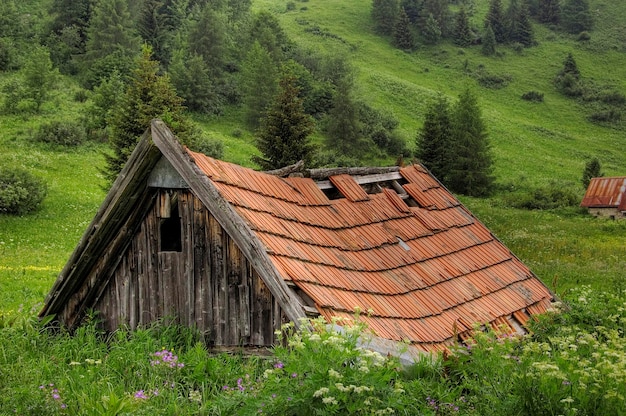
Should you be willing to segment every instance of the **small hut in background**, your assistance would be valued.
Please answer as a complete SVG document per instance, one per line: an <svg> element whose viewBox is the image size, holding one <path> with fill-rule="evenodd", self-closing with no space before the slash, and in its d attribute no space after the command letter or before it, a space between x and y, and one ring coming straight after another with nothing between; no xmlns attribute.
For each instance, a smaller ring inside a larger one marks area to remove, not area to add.
<svg viewBox="0 0 626 416"><path fill-rule="evenodd" d="M626 177L599 177L592 178L587 189L580 206L588 209L589 213L597 217L602 217L614 219L621 219L626 218Z"/></svg>

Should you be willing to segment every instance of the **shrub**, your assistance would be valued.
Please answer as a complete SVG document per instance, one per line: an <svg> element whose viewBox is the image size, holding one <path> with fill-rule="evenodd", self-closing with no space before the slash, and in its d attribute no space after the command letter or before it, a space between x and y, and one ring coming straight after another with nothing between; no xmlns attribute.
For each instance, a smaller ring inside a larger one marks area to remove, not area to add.
<svg viewBox="0 0 626 416"><path fill-rule="evenodd" d="M540 92L534 91L529 91L525 93L520 97L524 100L534 102L543 102L544 100L544 94Z"/></svg>
<svg viewBox="0 0 626 416"><path fill-rule="evenodd" d="M40 142L64 146L78 146L84 142L86 134L84 128L79 124L75 122L61 121L53 121L46 124L42 124L37 132L33 136L33 140Z"/></svg>
<svg viewBox="0 0 626 416"><path fill-rule="evenodd" d="M577 38L578 41L588 41L592 38L591 37L590 33L586 31L581 31L583 32L580 32Z"/></svg>
<svg viewBox="0 0 626 416"><path fill-rule="evenodd" d="M498 89L506 87L512 78L510 75L503 75L491 74L486 72L482 72L477 79L479 84L485 88Z"/></svg>
<svg viewBox="0 0 626 416"><path fill-rule="evenodd" d="M577 192L560 184L550 184L550 185L538 188L529 191L508 195L505 199L507 205L517 208L536 210L543 210L576 206L579 202L579 197Z"/></svg>
<svg viewBox="0 0 626 416"><path fill-rule="evenodd" d="M20 215L35 211L43 200L47 193L47 188L45 183L28 172L20 169L14 169L0 168L0 213Z"/></svg>
<svg viewBox="0 0 626 416"><path fill-rule="evenodd" d="M292 11L296 9L296 5L295 2L291 1L286 4L286 10L288 11Z"/></svg>
<svg viewBox="0 0 626 416"><path fill-rule="evenodd" d="M608 110L600 111L592 113L588 118L591 122L598 123L610 123L619 122L622 117L621 111L614 109L610 109Z"/></svg>

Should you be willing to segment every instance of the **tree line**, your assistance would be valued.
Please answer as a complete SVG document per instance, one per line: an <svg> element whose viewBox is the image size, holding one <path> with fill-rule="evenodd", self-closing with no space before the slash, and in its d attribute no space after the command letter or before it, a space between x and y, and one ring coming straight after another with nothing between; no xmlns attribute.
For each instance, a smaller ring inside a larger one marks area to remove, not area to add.
<svg viewBox="0 0 626 416"><path fill-rule="evenodd" d="M433 45L447 38L463 48L475 44L482 44L484 53L488 55L495 53L496 44L518 44L525 48L535 44L531 19L568 33L577 34L590 30L593 26L593 17L587 0L509 0L506 8L501 0L490 0L487 13L484 19L482 27L475 27L470 21L476 10L475 0L372 0L372 14L375 30L380 35L389 36L396 47L405 50L413 50L420 44ZM451 6L457 10L453 12Z"/></svg>

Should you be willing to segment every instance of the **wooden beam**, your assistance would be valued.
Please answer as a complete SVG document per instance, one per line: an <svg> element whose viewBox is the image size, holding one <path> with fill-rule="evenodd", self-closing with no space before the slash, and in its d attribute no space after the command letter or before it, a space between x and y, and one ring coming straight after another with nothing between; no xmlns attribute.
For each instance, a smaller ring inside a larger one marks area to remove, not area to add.
<svg viewBox="0 0 626 416"><path fill-rule="evenodd" d="M297 298L289 288L272 263L264 247L244 220L222 196L212 182L191 159L172 133L161 120L152 120L152 139L164 155L223 228L233 239L270 290L287 317L298 326L301 318L306 318L306 313Z"/></svg>
<svg viewBox="0 0 626 416"><path fill-rule="evenodd" d="M390 172L374 174L361 176L353 176L353 179L360 185L364 185L374 183L384 182L391 181L396 181L403 178L400 173L395 171ZM335 186L328 180L323 180L321 181L316 181L317 187L323 190L326 189L331 189Z"/></svg>

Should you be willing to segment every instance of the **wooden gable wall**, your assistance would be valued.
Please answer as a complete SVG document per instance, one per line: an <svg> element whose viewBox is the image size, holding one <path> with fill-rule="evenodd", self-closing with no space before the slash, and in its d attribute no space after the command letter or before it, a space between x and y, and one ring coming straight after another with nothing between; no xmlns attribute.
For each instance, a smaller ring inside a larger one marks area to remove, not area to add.
<svg viewBox="0 0 626 416"><path fill-rule="evenodd" d="M94 308L99 312L106 329L113 330L124 323L133 329L165 317L173 317L178 324L196 327L203 332L209 345L220 346L248 345L263 346L273 344L275 332L286 319L270 291L231 238L199 200L187 189L158 189L152 205L118 264ZM181 239L179 247L170 244L167 252L161 249L162 225L168 215L180 216Z"/></svg>

